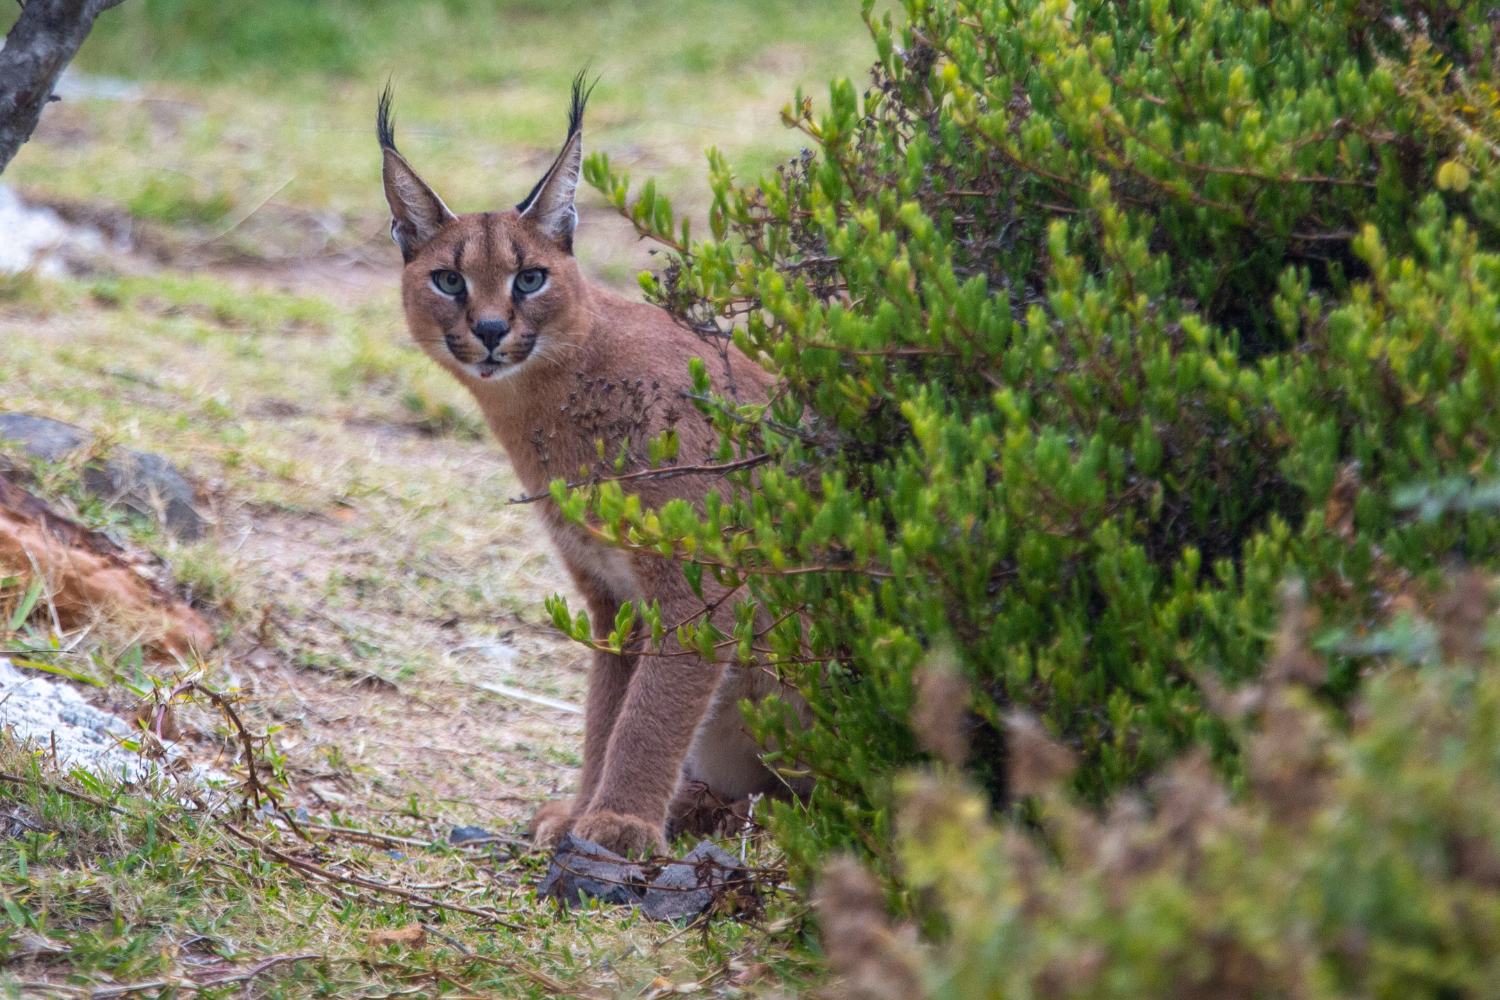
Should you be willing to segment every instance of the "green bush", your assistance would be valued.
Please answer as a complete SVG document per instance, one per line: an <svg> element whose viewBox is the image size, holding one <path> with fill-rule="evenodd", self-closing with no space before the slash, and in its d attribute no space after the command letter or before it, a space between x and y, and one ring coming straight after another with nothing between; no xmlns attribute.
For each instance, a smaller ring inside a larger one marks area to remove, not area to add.
<svg viewBox="0 0 1500 1000"><path fill-rule="evenodd" d="M589 160L588 180L672 253L645 290L712 338L727 337L773 364L786 389L765 412L726 399L697 401L723 430L723 458L764 464L733 475L700 515L684 504L644 513L609 482L557 497L614 543L656 551L745 588L735 636L682 632L699 649L771 662L807 696L817 720L799 732L777 704L751 714L757 732L819 778L810 803L777 807L775 829L798 862L850 843L887 855L891 774L922 755L912 731L913 669L933 642L948 642L976 689L974 770L1004 800L1003 711L1025 705L1082 758L1076 789L1096 803L1199 741L1232 777L1241 766L1234 733L1203 707L1203 685L1258 676L1282 579L1301 577L1325 620L1358 631L1394 605L1430 602L1440 567L1453 558L1487 566L1497 559L1500 519L1480 504L1421 517L1393 502L1403 485L1494 478L1500 419L1500 123L1493 30L1481 3L1175 0L910 0L904 26L866 16L881 56L866 93L838 80L822 117L802 95L785 114L813 149L760 183L745 185L712 153L711 239L695 241L650 184L635 199L604 156ZM1354 691L1358 660L1336 657L1319 695L1339 703Z"/></svg>
<svg viewBox="0 0 1500 1000"><path fill-rule="evenodd" d="M1018 783L1040 795L1031 832L991 820L980 798L953 778L915 772L903 779L899 853L928 922L947 927L939 942L922 949L888 924L879 887L851 863L830 865L819 891L825 946L853 996L963 1000L989 997L1190 998L1480 998L1500 993L1500 694L1496 662L1478 660L1484 612L1493 604L1494 581L1470 573L1444 599L1443 624L1391 629L1381 640L1429 662L1419 669L1398 661L1379 664L1359 698L1352 732L1344 732L1293 678L1315 678L1317 661L1298 640L1295 614L1263 684L1246 687L1218 701L1237 727L1247 723L1246 791L1236 802L1199 753L1176 763L1143 795L1122 794L1102 817L1071 799L1054 783L1068 756L1032 723L1017 719L1013 766ZM1418 633L1441 638L1448 655L1429 657L1409 640Z"/></svg>

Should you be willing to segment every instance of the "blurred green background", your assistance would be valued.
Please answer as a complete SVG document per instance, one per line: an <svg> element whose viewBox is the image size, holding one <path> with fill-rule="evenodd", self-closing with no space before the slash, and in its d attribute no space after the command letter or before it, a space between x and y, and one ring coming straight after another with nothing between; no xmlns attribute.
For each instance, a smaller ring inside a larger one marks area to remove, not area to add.
<svg viewBox="0 0 1500 1000"><path fill-rule="evenodd" d="M193 232L188 245L212 244L216 259L293 259L362 247L372 254L386 224L371 126L375 96L388 78L396 85L398 138L404 151L457 211L511 204L529 189L562 138L568 82L583 66L599 78L586 125L586 143L641 176L654 175L690 209L706 201L702 151L716 145L747 173L759 173L798 149L797 135L780 125L779 112L800 85L820 94L832 76L861 76L874 53L854 0L668 0L658 3L515 0L265 0L253 4L208 0L129 0L101 17L37 134L8 169L4 179L34 201L120 207L138 219ZM649 262L628 231L592 212L586 192L580 256L598 278L629 288L635 269ZM9 29L15 10L0 12L0 30Z"/></svg>
<svg viewBox="0 0 1500 1000"><path fill-rule="evenodd" d="M394 82L399 146L456 211L514 205L551 162L564 137L570 81L583 66L598 80L585 125L585 146L663 188L702 225L708 194L704 147L717 146L747 175L767 171L802 145L779 116L800 85L821 96L834 75L862 78L875 53L855 0L679 0L657 3L487 0L129 0L104 14L29 141L0 178L30 205L0 201L0 251L21 245L31 263L0 272L0 409L65 421L93 433L94 448L40 469L33 489L62 512L153 552L224 640L191 675L239 696L245 725L273 735L292 806L430 841L463 824L520 832L538 804L574 788L581 759L580 718L475 685L489 683L582 703L589 655L548 623L543 599L572 589L533 506L509 504L524 491L463 387L412 344L399 302L400 257L390 239L373 120L380 89ZM156 864L41 870L5 883L32 928L69 943L54 965L75 991L163 974L186 983L204 927L238 957L325 952L332 966L278 966L266 988L283 997L410 994L411 980L365 932L407 920L388 897L332 905L311 883L275 875L227 884ZM561 912L527 898L539 858L484 856L511 934L452 927L487 965L465 995L543 996L532 975L578 984L545 994L659 996L661 979L693 984L774 964L744 995L786 996L811 965L788 921L719 920L691 934L602 908ZM190 545L85 493L80 468L116 444L165 457L187 476L212 529ZM139 622L68 637L52 660L116 706L139 700ZM594 191L582 190L576 251L591 276L635 296L649 249ZM430 858L413 850L411 860L379 856L380 870L431 890ZM0 627L0 648L38 649L33 636ZM201 721L206 761L223 745L214 721ZM7 244L11 217L47 232ZM1 623L15 614L17 587L0 585ZM0 869L13 871L21 842L0 840ZM0 31L10 30L18 5L0 0ZM472 903L477 869L453 884ZM26 628L51 630L43 602Z"/></svg>

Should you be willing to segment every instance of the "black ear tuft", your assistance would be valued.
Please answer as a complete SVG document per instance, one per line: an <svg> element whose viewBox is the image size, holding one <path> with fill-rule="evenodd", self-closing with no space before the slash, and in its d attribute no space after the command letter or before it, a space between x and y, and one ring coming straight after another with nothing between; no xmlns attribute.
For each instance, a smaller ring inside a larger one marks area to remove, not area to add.
<svg viewBox="0 0 1500 1000"><path fill-rule="evenodd" d="M391 109L393 93L389 79L379 99L377 110L377 135L382 151L382 186L392 214L392 237L401 248L404 262L410 263L416 251L455 217L432 188L423 181L395 146Z"/></svg>
<svg viewBox="0 0 1500 1000"><path fill-rule="evenodd" d="M597 76L594 82L585 86L587 66L575 76L572 84L568 131L564 146L565 150L568 141L581 131L586 104L598 80ZM526 213L557 165L555 161L553 166L543 176L523 200L516 205L518 212Z"/></svg>
<svg viewBox="0 0 1500 1000"><path fill-rule="evenodd" d="M576 75L572 84L568 134L568 139L581 130L586 104L594 88L597 84L598 78L585 89L584 85L587 71L587 66Z"/></svg>
<svg viewBox="0 0 1500 1000"><path fill-rule="evenodd" d="M391 83L389 79L379 99L377 113L377 136L382 149L397 150L394 138L392 111L393 91Z"/></svg>

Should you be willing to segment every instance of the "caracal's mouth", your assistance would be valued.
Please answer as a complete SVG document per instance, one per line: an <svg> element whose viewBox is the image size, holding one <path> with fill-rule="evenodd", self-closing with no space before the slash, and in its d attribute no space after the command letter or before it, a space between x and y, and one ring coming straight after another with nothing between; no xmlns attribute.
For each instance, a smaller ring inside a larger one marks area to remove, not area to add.
<svg viewBox="0 0 1500 1000"><path fill-rule="evenodd" d="M511 356L490 357L481 361L467 363L465 367L477 378L483 380L494 380L514 371L528 359L533 352L529 349L519 356L514 355L520 352L513 348Z"/></svg>
<svg viewBox="0 0 1500 1000"><path fill-rule="evenodd" d="M504 358L496 359L488 359L478 362L469 363L465 366L474 377L486 381L493 381L513 372L530 356L529 354L519 359Z"/></svg>

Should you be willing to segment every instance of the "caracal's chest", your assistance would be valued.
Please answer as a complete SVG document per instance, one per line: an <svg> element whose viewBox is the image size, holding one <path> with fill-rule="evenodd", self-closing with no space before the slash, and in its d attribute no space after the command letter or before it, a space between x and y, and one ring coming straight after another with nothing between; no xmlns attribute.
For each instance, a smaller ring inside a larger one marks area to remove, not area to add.
<svg viewBox="0 0 1500 1000"><path fill-rule="evenodd" d="M650 599L635 569L633 560L629 552L603 544L581 527L558 519L549 519L550 534L564 562L575 576L585 577L610 594L616 605L635 600Z"/></svg>

